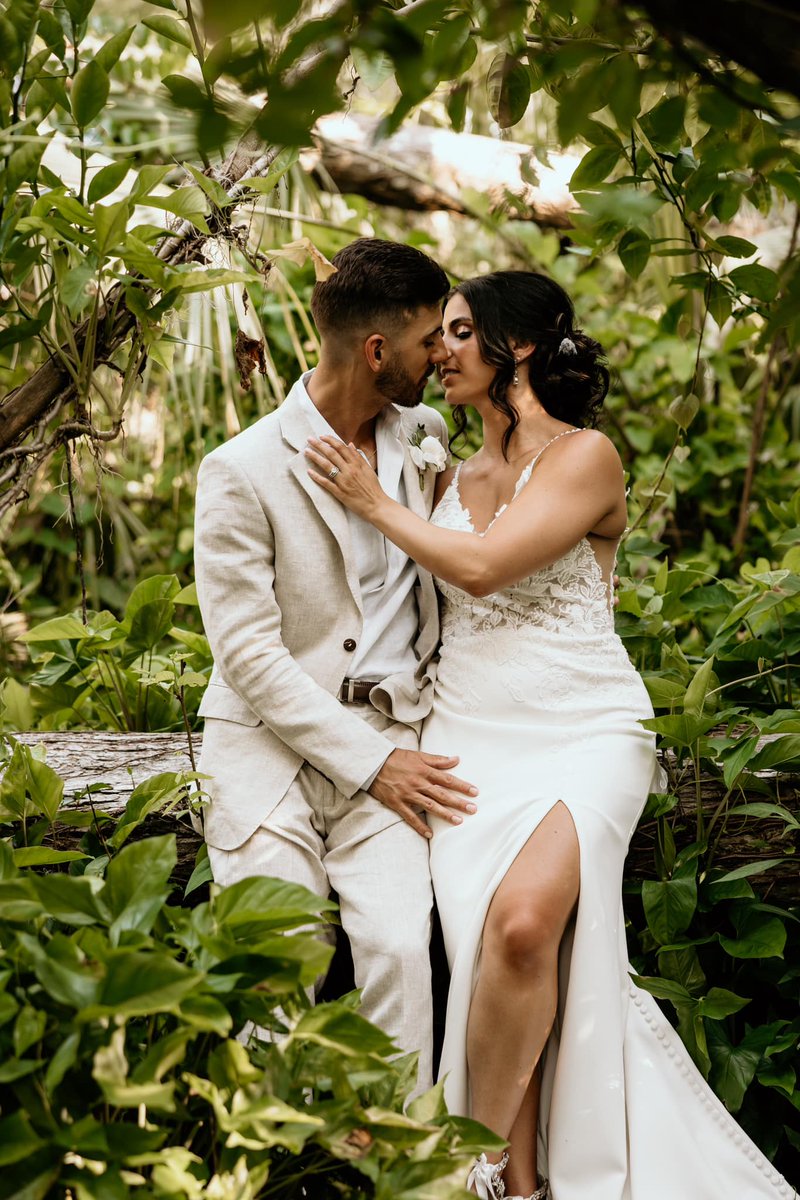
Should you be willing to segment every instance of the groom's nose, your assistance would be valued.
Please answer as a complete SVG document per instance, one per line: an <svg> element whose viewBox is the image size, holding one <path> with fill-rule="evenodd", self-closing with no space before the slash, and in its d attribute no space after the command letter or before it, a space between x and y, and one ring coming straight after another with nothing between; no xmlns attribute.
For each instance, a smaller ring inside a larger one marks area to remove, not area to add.
<svg viewBox="0 0 800 1200"><path fill-rule="evenodd" d="M449 352L445 346L443 337L440 332L436 336L434 345L429 354L429 361L433 364L438 364L446 360L449 356Z"/></svg>

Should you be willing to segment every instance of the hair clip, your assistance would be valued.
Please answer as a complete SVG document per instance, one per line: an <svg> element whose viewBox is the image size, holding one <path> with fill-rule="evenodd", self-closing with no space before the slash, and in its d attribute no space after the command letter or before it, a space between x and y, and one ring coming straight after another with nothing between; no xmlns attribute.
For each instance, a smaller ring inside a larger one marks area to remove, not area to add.
<svg viewBox="0 0 800 1200"><path fill-rule="evenodd" d="M573 356L577 354L577 349L573 340L568 336L563 338L558 347L558 353Z"/></svg>

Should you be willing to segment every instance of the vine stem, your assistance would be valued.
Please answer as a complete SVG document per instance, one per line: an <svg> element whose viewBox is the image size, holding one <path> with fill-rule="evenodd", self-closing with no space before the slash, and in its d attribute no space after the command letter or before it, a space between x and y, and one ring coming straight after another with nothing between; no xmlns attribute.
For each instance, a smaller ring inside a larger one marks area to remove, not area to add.
<svg viewBox="0 0 800 1200"><path fill-rule="evenodd" d="M81 590L81 614L83 626L88 626L88 614L87 595L83 555L83 531L77 519L74 496L74 482L71 457L72 457L74 442L67 437L64 442L70 516L76 544L76 558Z"/></svg>

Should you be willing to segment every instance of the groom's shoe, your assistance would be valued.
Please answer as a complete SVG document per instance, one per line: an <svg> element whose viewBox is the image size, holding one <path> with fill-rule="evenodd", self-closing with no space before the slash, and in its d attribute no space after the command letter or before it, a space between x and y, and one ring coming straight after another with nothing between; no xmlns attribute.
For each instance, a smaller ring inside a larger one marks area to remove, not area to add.
<svg viewBox="0 0 800 1200"><path fill-rule="evenodd" d="M501 1175L508 1162L508 1156L506 1152L497 1164L489 1163L485 1154L481 1154L475 1163L468 1177L467 1188L475 1193L479 1200L504 1200L505 1194L505 1186Z"/></svg>

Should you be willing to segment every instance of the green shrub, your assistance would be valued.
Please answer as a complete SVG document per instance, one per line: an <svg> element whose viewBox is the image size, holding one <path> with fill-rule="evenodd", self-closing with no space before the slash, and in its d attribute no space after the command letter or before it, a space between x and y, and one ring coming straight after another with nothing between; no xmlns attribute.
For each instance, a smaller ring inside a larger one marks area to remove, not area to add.
<svg viewBox="0 0 800 1200"><path fill-rule="evenodd" d="M138 788L114 834L106 818L105 853L92 856L93 830L88 830L81 850L61 850L45 843L78 815L60 807L62 781L27 748L13 747L0 794L0 986L0 1197L72 1196L82 1200L116 1200L124 1196L210 1198L282 1197L447 1200L461 1197L470 1159L494 1139L477 1124L448 1116L438 1087L402 1109L415 1068L415 1056L398 1057L389 1038L357 1014L357 994L311 1008L306 993L329 963L330 946L320 935L335 906L301 887L266 878L245 879L189 909L176 902L171 877L176 861L175 835L128 840L148 809ZM187 778L165 775L149 782L150 812L161 802L171 803Z"/></svg>

